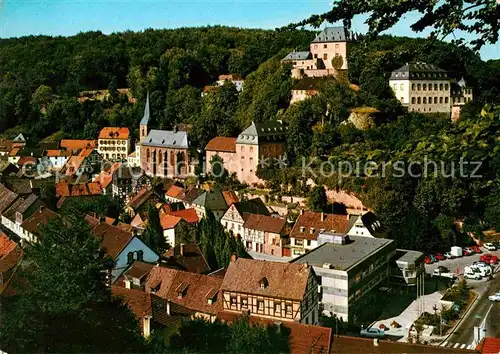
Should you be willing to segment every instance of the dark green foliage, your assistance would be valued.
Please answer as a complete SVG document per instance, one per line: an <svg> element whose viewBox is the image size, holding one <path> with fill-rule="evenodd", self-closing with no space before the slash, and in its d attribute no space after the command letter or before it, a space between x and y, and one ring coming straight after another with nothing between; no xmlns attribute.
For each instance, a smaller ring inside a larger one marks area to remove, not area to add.
<svg viewBox="0 0 500 354"><path fill-rule="evenodd" d="M17 274L22 283L17 289L18 295L9 299L3 308L0 335L3 350L10 352L123 352L127 351L144 352L145 347L139 331L138 322L128 308L112 297L109 287L105 285L106 272L112 267L111 260L100 251L99 241L92 236L88 224L82 219L72 216L66 216L65 221L55 220L42 228L42 237L40 242L25 248L25 259Z"/></svg>
<svg viewBox="0 0 500 354"><path fill-rule="evenodd" d="M162 255L167 248L175 246L166 244L165 238L163 234L163 230L161 226L159 214L158 210L152 202L148 206L148 217L147 226L142 235L141 234L141 238L145 243L146 245L159 255Z"/></svg>
<svg viewBox="0 0 500 354"><path fill-rule="evenodd" d="M103 195L99 196L86 197L84 196L76 198L67 198L62 205L62 214L74 214L82 217L89 213L94 213L115 218L118 218L122 207L119 201L110 197L110 196Z"/></svg>
<svg viewBox="0 0 500 354"><path fill-rule="evenodd" d="M290 351L288 338L290 331L283 327L269 326L265 326L261 324L250 324L248 317L242 317L237 319L232 323L228 325L217 320L213 323L201 318L197 318L184 321L179 329L179 333L172 337L170 343L170 349L175 352L206 353L286 353Z"/></svg>
<svg viewBox="0 0 500 354"><path fill-rule="evenodd" d="M309 208L314 211L320 212L324 212L325 211L328 204L326 193L324 186L315 186L310 193L307 203L308 207Z"/></svg>
<svg viewBox="0 0 500 354"><path fill-rule="evenodd" d="M181 221L179 225L176 228L176 238L179 237L179 242L182 243L194 243L198 240L196 240L197 234L197 227L193 225L183 221Z"/></svg>

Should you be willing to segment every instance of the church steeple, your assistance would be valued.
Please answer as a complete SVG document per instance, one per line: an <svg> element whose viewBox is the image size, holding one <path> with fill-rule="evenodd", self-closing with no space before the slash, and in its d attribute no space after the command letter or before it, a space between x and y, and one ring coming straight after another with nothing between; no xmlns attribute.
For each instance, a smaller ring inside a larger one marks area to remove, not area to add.
<svg viewBox="0 0 500 354"><path fill-rule="evenodd" d="M144 114L142 119L140 122L140 141L142 142L147 135L148 133L148 126L150 115L149 90L147 93L145 109L144 110Z"/></svg>

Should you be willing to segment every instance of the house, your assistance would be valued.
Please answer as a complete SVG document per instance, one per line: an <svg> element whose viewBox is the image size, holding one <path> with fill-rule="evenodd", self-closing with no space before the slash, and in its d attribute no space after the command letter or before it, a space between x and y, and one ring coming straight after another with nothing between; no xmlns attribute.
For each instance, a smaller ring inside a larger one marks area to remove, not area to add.
<svg viewBox="0 0 500 354"><path fill-rule="evenodd" d="M150 107L149 102L149 94L148 92L144 115L139 125L140 140L136 147L137 156L141 167L148 176L154 176L174 178L185 178L194 171L189 165L190 160L188 134L184 131L178 131L175 126L173 131L159 130L149 130Z"/></svg>
<svg viewBox="0 0 500 354"><path fill-rule="evenodd" d="M150 293L153 303L161 310L153 314L153 319L157 320L158 317L174 316L179 314L185 317L201 317L211 321L215 320L218 312L222 311L222 298L220 290L223 279L219 277L199 274L169 268L159 267L157 266L151 270L145 285L146 292Z"/></svg>
<svg viewBox="0 0 500 354"><path fill-rule="evenodd" d="M183 187L174 184L169 188L165 194L165 201L173 203L182 202L185 197L185 192Z"/></svg>
<svg viewBox="0 0 500 354"><path fill-rule="evenodd" d="M101 247L105 250L106 254L116 262L111 272L111 283L115 282L132 262L135 260L153 263L158 262L159 256L142 241L132 233L106 223L101 223L92 229L92 234L101 240Z"/></svg>
<svg viewBox="0 0 500 354"><path fill-rule="evenodd" d="M193 273L204 274L210 273L211 269L198 245L194 243L181 244L181 243L167 251L164 255L166 259L165 266Z"/></svg>
<svg viewBox="0 0 500 354"><path fill-rule="evenodd" d="M204 97L210 93L216 92L218 91L220 86L208 85L206 87L205 85L202 91L201 96L202 97Z"/></svg>
<svg viewBox="0 0 500 354"><path fill-rule="evenodd" d="M217 83L218 86L222 86L224 85L226 81L233 83L235 86L237 91L240 92L243 90L244 81L239 75L233 74L229 74L225 75L219 75L219 77Z"/></svg>
<svg viewBox="0 0 500 354"><path fill-rule="evenodd" d="M98 182L102 189L104 195L113 195L113 187L112 182L115 171L120 170L121 164L122 163L116 162L109 166L105 165L102 171L94 178L94 182Z"/></svg>
<svg viewBox="0 0 500 354"><path fill-rule="evenodd" d="M13 141L11 140L0 139L0 156L8 156L13 147Z"/></svg>
<svg viewBox="0 0 500 354"><path fill-rule="evenodd" d="M73 151L78 151L84 149L95 149L97 146L97 140L89 140L67 139L62 139L60 142L60 148L63 149Z"/></svg>
<svg viewBox="0 0 500 354"><path fill-rule="evenodd" d="M223 303L223 311L241 314L243 312L256 316L285 322L286 321L298 322L308 324L315 324L319 322L318 305L319 295L315 272L312 268L306 265L264 261L240 258L233 256L225 275L221 288Z"/></svg>
<svg viewBox="0 0 500 354"><path fill-rule="evenodd" d="M109 161L120 161L125 162L130 152L131 145L130 136L130 132L128 128L124 127L106 127L101 129L98 138L98 146L97 151L102 155L104 160Z"/></svg>
<svg viewBox="0 0 500 354"><path fill-rule="evenodd" d="M186 208L190 208L194 207L193 205L193 201L197 199L203 192L204 194L204 190L199 188L193 187L188 187L185 193L183 200L182 200L185 207ZM224 196L224 191L223 194Z"/></svg>
<svg viewBox="0 0 500 354"><path fill-rule="evenodd" d="M352 236L364 236L369 237L388 238L388 228L384 227L376 216L373 212L365 212L360 215L349 215L349 223L347 235Z"/></svg>
<svg viewBox="0 0 500 354"><path fill-rule="evenodd" d="M321 232L328 231L339 233L347 233L349 225L348 215L334 214L330 214L301 210L298 218L290 233L290 240L291 256L295 257L315 248L318 246L318 236Z"/></svg>
<svg viewBox="0 0 500 354"><path fill-rule="evenodd" d="M102 157L96 150L92 149L82 149L75 155L70 156L66 163L61 170L61 174L74 178L78 178L84 175L91 177L92 175L100 173L101 169Z"/></svg>
<svg viewBox="0 0 500 354"><path fill-rule="evenodd" d="M299 102L312 97L318 94L322 83L326 82L328 78L318 77L305 77L296 82L292 87L291 94L291 99L290 104L295 104L293 103Z"/></svg>
<svg viewBox="0 0 500 354"><path fill-rule="evenodd" d="M75 183L77 184L69 183L65 180L61 180L61 181L55 184L56 197L66 198L70 197L91 196L98 196L103 194L103 190L99 182ZM59 208L62 204L62 200L59 206Z"/></svg>
<svg viewBox="0 0 500 354"><path fill-rule="evenodd" d="M20 246L15 243L14 241L9 239L6 234L0 231L0 296L4 292L13 276L23 256L23 251Z"/></svg>
<svg viewBox="0 0 500 354"><path fill-rule="evenodd" d="M42 206L30 216L22 222L21 226L22 232L22 242L27 242L31 243L36 242L41 235L40 230L41 225L45 225L59 217L59 215L49 209Z"/></svg>
<svg viewBox="0 0 500 354"><path fill-rule="evenodd" d="M151 299L150 294L143 291L127 288L116 286L111 286L111 291L114 296L122 299L123 303L127 305L134 314L139 321L141 332L145 338L149 337L151 333L151 322L152 316Z"/></svg>
<svg viewBox="0 0 500 354"><path fill-rule="evenodd" d="M282 256L287 252L282 249L289 244L288 237L285 237L285 233L286 219L264 215L256 214L247 214L243 226L243 233L242 240L247 250L271 255Z"/></svg>
<svg viewBox="0 0 500 354"><path fill-rule="evenodd" d="M212 174L212 166L211 162L214 157L217 156L221 158L223 162L223 166L219 166L221 167L220 171L223 171L222 167L229 171L234 171L237 167L233 167L229 169L226 167L230 166L234 166L239 163L236 154L236 142L237 138L229 137L219 137L214 138L209 141L205 148L206 158L206 174Z"/></svg>
<svg viewBox="0 0 500 354"><path fill-rule="evenodd" d="M480 343L476 346L476 351L478 351L482 354L499 353L500 351L500 338L487 337L483 339L482 339Z"/></svg>
<svg viewBox="0 0 500 354"><path fill-rule="evenodd" d="M2 180L1 177L11 177L15 175L19 172L19 168L15 165L12 164L8 162L8 158L4 160L0 160L0 181Z"/></svg>
<svg viewBox="0 0 500 354"><path fill-rule="evenodd" d="M451 114L453 106L457 106L458 114L460 110L458 106L472 100L472 89L466 85L463 79L458 83L451 79L446 71L432 64L420 62L408 63L391 73L389 83L397 99L410 111L416 111L424 113L444 113Z"/></svg>
<svg viewBox="0 0 500 354"><path fill-rule="evenodd" d="M292 354L309 354L313 353L320 354L329 354L333 338L332 335L333 330L331 328L286 321L278 321L255 316L249 316L248 318L250 325L260 325L266 327L279 327L281 332L282 331L288 334L289 352ZM241 316L233 313L223 312L218 314L218 318L224 322L233 322Z"/></svg>
<svg viewBox="0 0 500 354"><path fill-rule="evenodd" d="M150 271L156 266L152 264L139 261L134 261L130 266L123 274L123 279L124 277L123 283L124 287L128 289L145 290L145 282Z"/></svg>
<svg viewBox="0 0 500 354"><path fill-rule="evenodd" d="M138 212L147 210L148 203L154 202L154 192L148 186L144 186L138 193L131 197L126 206L125 211L133 218Z"/></svg>
<svg viewBox="0 0 500 354"><path fill-rule="evenodd" d="M3 214L12 204L19 196L19 195L2 184L0 184L0 215L4 215Z"/></svg>
<svg viewBox="0 0 500 354"><path fill-rule="evenodd" d="M228 207L229 207L233 204L239 202L239 199L236 193L232 190L228 190L226 191L222 191L222 193Z"/></svg>
<svg viewBox="0 0 500 354"><path fill-rule="evenodd" d="M15 202L3 213L1 217L1 224L11 231L20 238L23 238L23 230L21 227L23 221L40 208L44 206L44 204L38 196L34 194L32 194L25 198L21 197L17 198Z"/></svg>
<svg viewBox="0 0 500 354"><path fill-rule="evenodd" d="M300 52L294 51L288 54L281 62L292 64L292 78L313 77L319 77L332 76L337 77L348 70L348 43L350 39L350 35L346 28L342 27L326 27L315 38L310 45L309 51Z"/></svg>
<svg viewBox="0 0 500 354"><path fill-rule="evenodd" d="M41 162L44 166L46 170L51 171L57 171L62 169L72 155L72 151L66 150L60 149L62 150L46 150L41 158Z"/></svg>
<svg viewBox="0 0 500 354"><path fill-rule="evenodd" d="M322 314L329 316L335 315L344 322L353 321L355 313L363 310L363 306L369 306L365 302L370 291L382 282L387 280L389 275L389 262L396 252L395 241L387 239L369 238L362 236L348 236L342 233L322 232L318 238L319 246L305 254L292 260L292 264L306 264L312 266L316 275L321 278L321 294Z"/></svg>
<svg viewBox="0 0 500 354"><path fill-rule="evenodd" d="M131 193L132 193L133 175L138 174L142 174L142 170L135 168L128 167L122 166L124 167L120 168L112 173L112 194L114 198L121 198L123 199Z"/></svg>
<svg viewBox="0 0 500 354"><path fill-rule="evenodd" d="M179 245L180 241L176 234L181 227L183 223L192 225L196 225L199 220L197 213L194 209L182 209L184 210L173 211L166 213L160 213L160 221L163 231L166 242L173 247Z"/></svg>
<svg viewBox="0 0 500 354"><path fill-rule="evenodd" d="M249 200L233 203L227 210L221 218L221 222L225 229L232 233L234 235L239 237L243 237L243 227L245 220L247 214L254 214L270 216L270 213L263 201L259 198L255 198Z"/></svg>
<svg viewBox="0 0 500 354"><path fill-rule="evenodd" d="M211 211L213 214L216 220L220 220L220 219L227 209L227 205L221 190L217 188L213 190L205 191L195 199L192 203L197 214L199 219L201 219L206 216L207 211Z"/></svg>
<svg viewBox="0 0 500 354"><path fill-rule="evenodd" d="M451 80L451 91L452 113L452 120L457 120L460 116L461 109L464 104L473 100L473 91L472 87L468 86L466 82L462 76L460 81L456 82Z"/></svg>

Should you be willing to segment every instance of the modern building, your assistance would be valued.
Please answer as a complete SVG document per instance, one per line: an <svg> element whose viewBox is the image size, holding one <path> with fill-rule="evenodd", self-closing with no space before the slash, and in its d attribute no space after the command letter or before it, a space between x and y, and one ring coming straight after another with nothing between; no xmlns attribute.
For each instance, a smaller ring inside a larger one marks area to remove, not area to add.
<svg viewBox="0 0 500 354"><path fill-rule="evenodd" d="M218 86L223 86L226 81L228 81L232 83L236 86L237 91L240 92L243 90L244 81L239 75L233 74L229 74L225 75L220 75L218 80L217 83Z"/></svg>
<svg viewBox="0 0 500 354"><path fill-rule="evenodd" d="M319 321L318 307L319 294L315 271L305 264L296 264L273 262L239 258L234 255L225 274L221 289L223 311L254 316L288 322L297 322L315 325Z"/></svg>
<svg viewBox="0 0 500 354"><path fill-rule="evenodd" d="M421 252L410 250L397 249L395 254L392 259L390 265L390 280L393 282L410 286L416 286L418 278L425 273L424 260L424 254Z"/></svg>
<svg viewBox="0 0 500 354"><path fill-rule="evenodd" d="M389 82L396 98L410 111L415 111L425 113L444 113L451 114L452 108L455 104L464 103L472 100L472 89L467 87L463 79L457 84L450 78L445 70L438 68L436 65L420 62L408 63L400 68L392 72Z"/></svg>
<svg viewBox="0 0 500 354"><path fill-rule="evenodd" d="M319 236L319 247L291 261L292 263L305 264L311 265L317 275L321 277L321 301L323 314L330 316L335 315L345 322L353 320L353 316L356 312L355 305L359 300L379 284L389 278L389 263L396 252L396 246L393 240L385 239L369 238L361 236L348 236L342 233L322 232Z"/></svg>
<svg viewBox="0 0 500 354"><path fill-rule="evenodd" d="M305 211L302 209L290 233L290 242L291 256L296 257L319 246L318 239L319 234L326 231L345 234L349 229L349 216L340 214L331 214L309 211Z"/></svg>
<svg viewBox="0 0 500 354"><path fill-rule="evenodd" d="M327 27L320 32L311 43L308 51L299 52L295 51L288 54L282 61L292 64L292 77L296 78L309 77L318 77L331 76L338 77L341 72L347 73L348 67L348 52L349 32L343 27Z"/></svg>
<svg viewBox="0 0 500 354"><path fill-rule="evenodd" d="M131 146L130 133L128 128L124 127L106 127L101 129L98 138L98 152L102 155L104 160L111 161L120 161L125 162L130 153Z"/></svg>

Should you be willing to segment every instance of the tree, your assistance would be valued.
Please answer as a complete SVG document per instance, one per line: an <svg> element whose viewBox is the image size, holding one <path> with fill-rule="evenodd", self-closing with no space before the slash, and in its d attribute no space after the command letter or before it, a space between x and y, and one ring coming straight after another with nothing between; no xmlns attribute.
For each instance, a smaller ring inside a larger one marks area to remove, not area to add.
<svg viewBox="0 0 500 354"><path fill-rule="evenodd" d="M328 204L326 193L324 186L315 186L310 193L307 203L309 208L314 211L319 211L323 212L325 211Z"/></svg>
<svg viewBox="0 0 500 354"><path fill-rule="evenodd" d="M4 350L11 352L113 352L133 351L143 352L145 348L139 329L138 322L128 308L112 296L109 288L105 283L107 272L112 268L112 260L100 250L100 241L93 236L86 221L74 216L67 216L64 220L59 219L50 222L41 229L42 236L39 241L25 248L25 259L17 274L23 285L18 288L18 295L8 300L8 305L3 306L2 320L0 324L0 339Z"/></svg>
<svg viewBox="0 0 500 354"><path fill-rule="evenodd" d="M308 24L318 27L325 21L333 23L343 21L345 26L350 27L353 17L360 14L369 14L366 23L369 27L369 35L374 36L394 26L406 14L410 12L419 12L422 16L409 27L416 32L421 32L428 28L432 29L429 36L432 39L438 38L443 39L452 34L456 38L455 42L461 44L465 43L464 37L460 36L460 31L472 34L476 38L469 42L475 50L479 50L486 43L494 44L498 41L500 26L498 22L500 15L500 4L491 1L479 0L469 0L454 2L436 2L432 0L426 0L416 1L412 0L394 1L339 0L333 3L332 9L328 12L321 15L314 15L299 23L289 25L287 28L294 28Z"/></svg>
<svg viewBox="0 0 500 354"><path fill-rule="evenodd" d="M213 155L210 161L211 171L210 170L211 177L213 177L217 183L224 185L226 181L228 178L228 172L225 168L224 165L224 161L220 156L216 154L217 155Z"/></svg>
<svg viewBox="0 0 500 354"><path fill-rule="evenodd" d="M179 238L179 242L184 243L192 243L196 242L196 238L197 230L196 226L194 226L182 220L178 225L176 228L176 238L178 237Z"/></svg>
<svg viewBox="0 0 500 354"><path fill-rule="evenodd" d="M161 255L167 248L175 246L166 244L165 238L163 235L163 230L161 226L159 213L157 208L151 202L148 206L148 217L147 226L141 237L148 247L158 254Z"/></svg>

